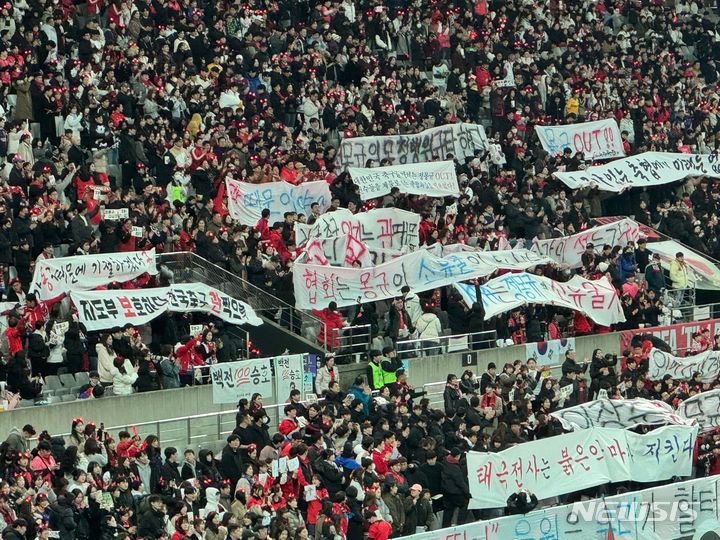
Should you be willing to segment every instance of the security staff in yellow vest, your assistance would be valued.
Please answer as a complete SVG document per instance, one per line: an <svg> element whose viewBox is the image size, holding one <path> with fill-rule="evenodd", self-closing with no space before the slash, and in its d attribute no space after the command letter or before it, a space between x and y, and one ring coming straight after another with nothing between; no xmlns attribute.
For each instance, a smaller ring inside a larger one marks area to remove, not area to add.
<svg viewBox="0 0 720 540"><path fill-rule="evenodd" d="M386 346L383 350L383 358L381 362L384 384L396 383L397 378L396 372L403 367L402 361L398 357L396 350L391 346Z"/></svg>
<svg viewBox="0 0 720 540"><path fill-rule="evenodd" d="M370 386L373 390L381 390L385 384L383 370L381 365L382 355L379 350L370 350L368 354L369 358L370 358L367 369L367 379Z"/></svg>

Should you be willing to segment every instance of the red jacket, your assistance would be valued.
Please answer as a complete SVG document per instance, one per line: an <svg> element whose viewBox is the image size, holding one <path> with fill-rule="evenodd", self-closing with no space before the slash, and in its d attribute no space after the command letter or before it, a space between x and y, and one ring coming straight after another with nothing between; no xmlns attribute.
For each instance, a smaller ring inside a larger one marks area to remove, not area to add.
<svg viewBox="0 0 720 540"><path fill-rule="evenodd" d="M387 473L389 469L388 462L394 450L393 446L385 444L381 448L375 449L372 454L372 458L375 465L376 472L379 476L383 476Z"/></svg>
<svg viewBox="0 0 720 540"><path fill-rule="evenodd" d="M197 338L192 338L191 340L177 348L176 352L176 356L179 360L181 365L180 374L187 374L190 366L196 366L205 365L202 359L195 349L197 342Z"/></svg>
<svg viewBox="0 0 720 540"><path fill-rule="evenodd" d="M312 501L308 502L307 519L307 523L311 525L316 524L318 515L322 507L323 501L327 499L329 495L327 489L322 488L318 488L316 491L316 499Z"/></svg>
<svg viewBox="0 0 720 540"><path fill-rule="evenodd" d="M268 222L267 218L260 218L256 224L255 228L261 235L261 240L269 240L270 236L269 222Z"/></svg>
<svg viewBox="0 0 720 540"><path fill-rule="evenodd" d="M19 351L23 349L22 339L17 327L10 327L5 330L6 336L8 340L9 351L11 356L13 356Z"/></svg>
<svg viewBox="0 0 720 540"><path fill-rule="evenodd" d="M286 437L290 435L294 431L298 428L298 421L288 418L284 418L281 422L278 428L279 433Z"/></svg>
<svg viewBox="0 0 720 540"><path fill-rule="evenodd" d="M368 537L373 540L388 540L392 532L392 526L388 522L384 521L376 521L370 525L368 532Z"/></svg>
<svg viewBox="0 0 720 540"><path fill-rule="evenodd" d="M344 320L340 312L332 311L328 308L321 310L312 310L313 314L320 319L322 323L317 338L319 343L327 345L330 350L336 350L340 345L340 336L339 332L335 332L336 329L342 329L344 326Z"/></svg>

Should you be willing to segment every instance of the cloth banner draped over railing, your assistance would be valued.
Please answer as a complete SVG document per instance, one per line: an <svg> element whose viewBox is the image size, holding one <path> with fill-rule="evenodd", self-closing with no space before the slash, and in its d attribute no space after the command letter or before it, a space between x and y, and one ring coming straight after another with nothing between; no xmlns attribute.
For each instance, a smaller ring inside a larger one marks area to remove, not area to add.
<svg viewBox="0 0 720 540"><path fill-rule="evenodd" d="M628 188L656 186L684 179L688 176L707 176L720 179L720 156L713 154L706 155L656 152L646 152L641 154L617 160L607 164L571 172L554 172L554 176L573 189L578 189L595 186L600 190L618 192Z"/></svg>
<svg viewBox="0 0 720 540"><path fill-rule="evenodd" d="M574 430L582 430L597 427L604 427L626 429L631 429L641 425L663 425L667 424L682 425L691 425L692 421L685 418L678 410L677 414L670 405L662 401L638 398L629 400L621 400L599 399L572 407L564 408L550 414L559 420L565 429Z"/></svg>
<svg viewBox="0 0 720 540"><path fill-rule="evenodd" d="M581 312L600 325L605 326L626 321L616 290L607 279L589 280L576 276L567 282L560 282L529 273L507 274L492 279L481 287L482 299L487 319L527 304L548 304L572 309ZM455 287L459 290L467 305L472 305L476 300L475 286L465 283L456 283Z"/></svg>
<svg viewBox="0 0 720 540"><path fill-rule="evenodd" d="M713 431L720 428L720 388L699 393L682 401L678 407L677 414L691 421L696 421L701 433Z"/></svg>
<svg viewBox="0 0 720 540"><path fill-rule="evenodd" d="M182 312L201 312L213 315L233 324L249 324L255 326L262 325L262 320L255 313L251 306L201 282L190 284L175 284L171 286L145 289L88 291L73 291L70 296L77 309L79 322L83 323L89 332L123 326L127 323L137 326L145 324L167 311Z"/></svg>
<svg viewBox="0 0 720 540"><path fill-rule="evenodd" d="M460 191L453 161L442 161L369 168L351 167L347 169L354 184L358 186L360 195L363 200L373 199L388 194L395 187L399 188L401 193L424 195L433 197L458 196Z"/></svg>
<svg viewBox="0 0 720 540"><path fill-rule="evenodd" d="M661 380L667 374L671 375L673 379L680 380L690 380L695 373L699 373L703 382L711 382L720 376L720 351L708 351L698 354L685 357L676 357L669 353L653 348L649 354L649 365L648 378L654 381Z"/></svg>
<svg viewBox="0 0 720 540"><path fill-rule="evenodd" d="M611 482L633 481L640 482L656 482L678 476L690 476L692 472L692 454L698 430L696 426L666 426L642 435L627 430L610 428L593 428L520 444L497 453L468 452L467 457L468 477L471 497L469 508L504 508L510 495L524 488L541 499L571 493Z"/></svg>
<svg viewBox="0 0 720 540"><path fill-rule="evenodd" d="M29 291L38 295L41 299L48 301L67 294L72 291L89 290L115 282L125 282L136 278L145 273L153 275L158 273L155 262L155 248L147 251L141 251L74 256L39 260L35 267L32 283Z"/></svg>
<svg viewBox="0 0 720 540"><path fill-rule="evenodd" d="M566 148L571 149L571 155L578 153L583 153L584 157L591 160L615 158L625 156L622 138L617 122L612 119L606 119L589 122L564 125L535 125L535 131L544 149L552 155L563 153Z"/></svg>

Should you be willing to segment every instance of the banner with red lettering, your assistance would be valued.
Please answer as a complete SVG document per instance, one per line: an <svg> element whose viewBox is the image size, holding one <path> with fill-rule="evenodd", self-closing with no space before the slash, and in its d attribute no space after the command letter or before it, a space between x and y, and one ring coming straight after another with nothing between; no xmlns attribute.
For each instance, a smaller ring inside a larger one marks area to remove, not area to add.
<svg viewBox="0 0 720 540"><path fill-rule="evenodd" d="M535 131L544 149L552 155L563 153L566 148L571 149L571 156L581 152L586 159L592 160L624 157L625 154L621 136L617 122L613 119L605 119L596 121L565 125L557 125L551 126L535 125Z"/></svg>
<svg viewBox="0 0 720 540"><path fill-rule="evenodd" d="M468 452L467 457L468 476L471 498L469 509L505 508L509 496L523 489L536 495L538 499L545 499L612 482L634 481L641 482L653 482L691 475L693 450L698 431L697 426L673 426L660 427L644 435L617 428L593 428L520 444L497 453Z"/></svg>
<svg viewBox="0 0 720 540"><path fill-rule="evenodd" d="M697 322L693 322L681 323L672 325L652 327L640 329L627 330L620 332L620 353L631 348L631 340L636 335L641 335L650 334L665 341L670 347L672 351L683 353L691 348L692 336L693 333L701 333L703 329L708 328L710 331L710 340L717 334L720 334L720 319L714 319Z"/></svg>

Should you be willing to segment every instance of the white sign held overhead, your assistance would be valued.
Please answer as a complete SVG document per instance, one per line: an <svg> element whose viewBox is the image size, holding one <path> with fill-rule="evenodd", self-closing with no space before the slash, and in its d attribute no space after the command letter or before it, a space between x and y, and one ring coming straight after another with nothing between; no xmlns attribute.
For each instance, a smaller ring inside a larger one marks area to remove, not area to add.
<svg viewBox="0 0 720 540"><path fill-rule="evenodd" d="M401 193L420 194L433 197L458 196L460 191L453 161L444 161L369 168L348 167L348 171L354 184L358 186L362 200L372 199L388 194L395 187L399 188Z"/></svg>
<svg viewBox="0 0 720 540"><path fill-rule="evenodd" d="M552 155L562 153L568 147L573 154L582 153L586 159L595 160L621 157L625 155L621 134L617 122L611 119L581 123L549 126L541 125L535 125L535 131L544 149Z"/></svg>

